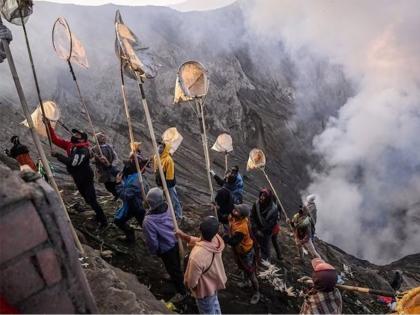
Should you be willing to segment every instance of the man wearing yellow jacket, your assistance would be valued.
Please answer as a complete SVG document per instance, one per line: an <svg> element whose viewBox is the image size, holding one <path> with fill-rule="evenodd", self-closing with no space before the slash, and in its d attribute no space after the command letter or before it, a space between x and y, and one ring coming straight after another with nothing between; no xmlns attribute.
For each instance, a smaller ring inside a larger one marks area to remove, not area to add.
<svg viewBox="0 0 420 315"><path fill-rule="evenodd" d="M175 213L177 219L182 219L182 207L179 200L176 189L175 166L173 159L169 152L170 150L170 144L166 144L161 141L158 146L159 155L160 155L161 162L167 185ZM160 177L156 156L154 159L154 169L155 173L156 183L159 187L162 187L162 183Z"/></svg>

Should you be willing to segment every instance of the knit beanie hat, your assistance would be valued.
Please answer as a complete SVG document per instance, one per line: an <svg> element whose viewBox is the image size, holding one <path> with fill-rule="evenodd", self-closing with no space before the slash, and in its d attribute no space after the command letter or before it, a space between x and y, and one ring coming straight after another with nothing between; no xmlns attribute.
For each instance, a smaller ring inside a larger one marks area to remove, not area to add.
<svg viewBox="0 0 420 315"><path fill-rule="evenodd" d="M153 210L164 204L164 195L162 189L158 188L159 187L155 187L151 189L150 189L148 193L147 192L146 200L150 208L150 210Z"/></svg>
<svg viewBox="0 0 420 315"><path fill-rule="evenodd" d="M330 270L335 270L335 268L331 265L327 263L323 260L320 258L313 258L311 262L313 268L315 272L319 271Z"/></svg>

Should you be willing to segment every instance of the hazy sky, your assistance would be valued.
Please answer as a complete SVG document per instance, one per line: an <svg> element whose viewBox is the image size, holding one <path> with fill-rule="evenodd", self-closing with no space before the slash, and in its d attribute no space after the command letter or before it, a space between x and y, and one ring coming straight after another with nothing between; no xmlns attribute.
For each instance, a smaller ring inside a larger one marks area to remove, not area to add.
<svg viewBox="0 0 420 315"><path fill-rule="evenodd" d="M38 1L47 1L59 3L71 3L81 5L101 5L111 3L118 5L123 5L140 6L145 5L168 6L177 9L181 11L200 10L207 10L219 8L229 4L235 2L235 0L35 0Z"/></svg>

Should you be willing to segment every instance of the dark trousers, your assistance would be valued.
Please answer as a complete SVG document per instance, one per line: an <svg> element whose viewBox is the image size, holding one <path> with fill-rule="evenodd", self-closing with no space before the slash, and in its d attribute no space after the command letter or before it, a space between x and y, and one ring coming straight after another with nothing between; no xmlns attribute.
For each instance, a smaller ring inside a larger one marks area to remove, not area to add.
<svg viewBox="0 0 420 315"><path fill-rule="evenodd" d="M133 241L134 241L134 231L127 223L133 216L141 227L145 216L145 210L136 202L128 202L128 210L126 214L123 218L114 220L115 225L116 225L124 232L127 237L128 240Z"/></svg>
<svg viewBox="0 0 420 315"><path fill-rule="evenodd" d="M178 244L176 244L173 248L168 251L164 253L159 255L163 261L164 264L167 271L175 285L177 292L183 295L187 294L186 293L186 289L183 282L184 278L183 273L181 270L180 258Z"/></svg>
<svg viewBox="0 0 420 315"><path fill-rule="evenodd" d="M111 193L116 199L118 196L116 189L116 184L117 186L116 182L105 182L104 185L107 191Z"/></svg>
<svg viewBox="0 0 420 315"><path fill-rule="evenodd" d="M256 240L257 238L258 245L260 252L260 257L264 260L269 260L271 257L271 244L269 243L272 243L277 255L278 260L281 256L280 247L277 238L277 234L263 234L262 236L256 235Z"/></svg>
<svg viewBox="0 0 420 315"><path fill-rule="evenodd" d="M83 178L73 177L75 183L78 190L84 199L86 203L90 205L95 212L97 221L101 223L106 223L107 219L102 209L97 201L95 188L94 186L93 177L91 178L87 177Z"/></svg>

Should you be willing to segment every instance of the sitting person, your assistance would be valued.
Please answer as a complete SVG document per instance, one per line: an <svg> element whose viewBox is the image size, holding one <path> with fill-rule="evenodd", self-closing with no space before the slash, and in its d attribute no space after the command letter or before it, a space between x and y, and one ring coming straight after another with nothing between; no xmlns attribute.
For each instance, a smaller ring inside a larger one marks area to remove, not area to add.
<svg viewBox="0 0 420 315"><path fill-rule="evenodd" d="M337 277L337 273L334 267L319 258L314 258L312 261L312 266L314 271L312 275L313 284L313 288L306 293L303 304L301 308L300 314L342 314L342 298L340 292L336 287Z"/></svg>
<svg viewBox="0 0 420 315"><path fill-rule="evenodd" d="M141 185L138 179L138 173L134 162L130 160L124 162L125 164L123 171L116 176L116 191L117 195L123 202L122 207L117 210L114 218L114 222L125 234L125 241L132 243L135 241L135 232L127 223L131 218L135 217L140 226L142 225L145 214L145 210L143 206L143 202L141 190Z"/></svg>

